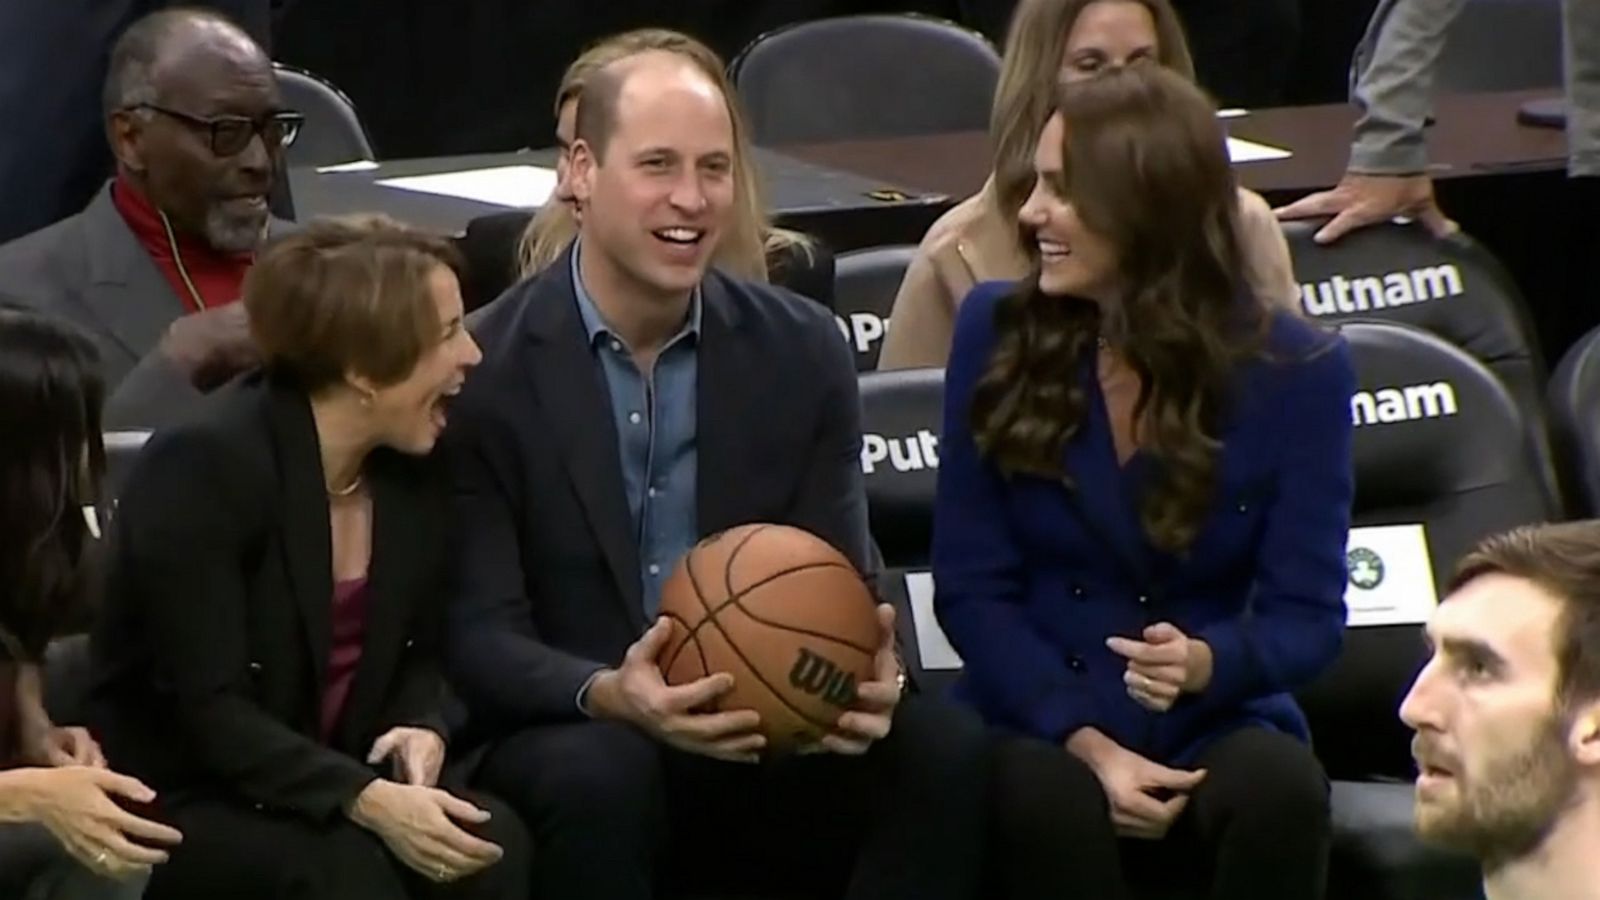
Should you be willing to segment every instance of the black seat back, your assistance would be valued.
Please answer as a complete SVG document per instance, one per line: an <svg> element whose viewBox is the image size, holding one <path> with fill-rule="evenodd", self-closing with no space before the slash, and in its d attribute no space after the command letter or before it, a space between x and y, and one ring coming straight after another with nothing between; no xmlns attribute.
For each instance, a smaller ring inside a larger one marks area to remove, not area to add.
<svg viewBox="0 0 1600 900"><path fill-rule="evenodd" d="M1358 367L1359 391L1350 404L1355 423L1354 460L1356 492L1348 557L1352 578L1346 594L1352 608L1383 616L1383 603L1415 601L1415 587L1402 596L1377 593L1386 578L1396 578L1412 559L1394 555L1392 538L1363 528L1421 526L1428 558L1421 577L1431 582L1435 596L1443 590L1456 561L1484 536L1516 525L1547 520L1559 512L1543 491L1540 467L1529 451L1528 421L1502 381L1464 350L1424 330L1392 322L1351 322L1342 327ZM1398 705L1426 658L1421 626L1428 610L1425 603L1417 615L1393 624L1361 626L1353 613L1343 652L1331 670L1298 696L1312 723L1319 756L1334 778L1404 777L1410 772L1409 733L1397 718Z"/></svg>
<svg viewBox="0 0 1600 900"><path fill-rule="evenodd" d="M858 372L870 372L876 370L883 340L890 324L889 315L905 273L918 249L913 245L890 245L849 252L837 256L835 264L833 307L841 329L854 354Z"/></svg>
<svg viewBox="0 0 1600 900"><path fill-rule="evenodd" d="M288 107L305 115L305 125L286 155L290 166L324 166L375 158L372 146L353 103L342 91L321 77L301 69L277 63L273 67L284 102Z"/></svg>
<svg viewBox="0 0 1600 900"><path fill-rule="evenodd" d="M1467 351L1501 379L1530 418L1529 438L1545 487L1552 499L1561 497L1542 408L1547 373L1526 303L1508 272L1483 246L1462 233L1438 240L1419 225L1388 224L1355 231L1331 245L1317 245L1311 238L1323 222L1307 221L1284 224L1301 288L1302 307L1309 316L1328 321L1378 320L1399 322L1426 330Z"/></svg>
<svg viewBox="0 0 1600 900"><path fill-rule="evenodd" d="M731 63L731 75L748 116L754 141L766 146L986 129L1000 69L999 53L981 35L946 20L914 15L857 15L796 23L758 37Z"/></svg>

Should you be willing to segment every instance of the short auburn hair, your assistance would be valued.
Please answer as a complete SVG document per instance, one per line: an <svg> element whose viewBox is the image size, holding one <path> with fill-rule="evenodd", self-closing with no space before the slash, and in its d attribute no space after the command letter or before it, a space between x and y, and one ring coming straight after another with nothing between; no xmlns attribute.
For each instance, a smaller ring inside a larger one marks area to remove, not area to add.
<svg viewBox="0 0 1600 900"><path fill-rule="evenodd" d="M349 371L386 385L405 379L428 348L440 341L442 327L430 286L430 276L442 266L460 278L463 262L449 240L408 227L381 214L319 219L273 242L253 265L244 282L243 297L253 335L268 371L291 379L309 393L339 382Z"/></svg>
<svg viewBox="0 0 1600 900"><path fill-rule="evenodd" d="M1448 587L1448 594L1487 574L1502 574L1531 582L1558 599L1562 609L1554 629L1554 650L1558 664L1557 704L1561 708L1600 699L1600 519L1524 526L1486 538L1460 561Z"/></svg>

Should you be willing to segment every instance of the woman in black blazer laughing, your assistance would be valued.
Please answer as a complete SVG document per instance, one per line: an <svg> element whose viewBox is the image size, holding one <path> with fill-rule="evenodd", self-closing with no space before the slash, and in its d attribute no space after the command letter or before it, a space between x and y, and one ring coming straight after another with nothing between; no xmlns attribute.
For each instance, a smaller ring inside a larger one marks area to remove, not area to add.
<svg viewBox="0 0 1600 900"><path fill-rule="evenodd" d="M177 825L189 838L150 882L151 898L402 898L439 896L527 900L526 834L511 811L489 798L454 795L437 787L445 749L436 643L443 599L444 493L428 455L444 425L446 404L481 355L464 328L453 251L441 242L382 219L316 222L269 249L248 275L243 296L265 368L215 395L187 424L156 434L138 462L121 497L106 608L96 632L94 717L110 756L160 792L154 815Z"/></svg>

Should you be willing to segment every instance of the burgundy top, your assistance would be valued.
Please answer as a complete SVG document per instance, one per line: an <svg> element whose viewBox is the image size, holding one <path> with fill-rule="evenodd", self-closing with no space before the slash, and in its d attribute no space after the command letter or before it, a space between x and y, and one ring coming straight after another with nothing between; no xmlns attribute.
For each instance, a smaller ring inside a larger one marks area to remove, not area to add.
<svg viewBox="0 0 1600 900"><path fill-rule="evenodd" d="M361 657L368 597L368 580L364 577L335 583L331 619L331 649L322 701L320 722L322 741L329 740L342 713Z"/></svg>

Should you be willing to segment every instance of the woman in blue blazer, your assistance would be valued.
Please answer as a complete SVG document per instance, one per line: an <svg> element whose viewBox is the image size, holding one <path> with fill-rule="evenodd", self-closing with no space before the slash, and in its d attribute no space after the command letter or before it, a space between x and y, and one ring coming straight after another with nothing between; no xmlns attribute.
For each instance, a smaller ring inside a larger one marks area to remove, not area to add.
<svg viewBox="0 0 1600 900"><path fill-rule="evenodd" d="M1019 218L1038 251L1034 276L1017 284L981 283L962 304L949 365L933 553L938 618L966 665L957 693L1006 736L999 744L997 796L1010 897L1125 897L1124 871L1199 871L1214 898L1293 900L1321 897L1329 838L1327 780L1308 746L1307 723L1290 695L1335 660L1344 627L1345 546L1352 495L1350 398L1355 378L1344 340L1249 295L1232 226L1238 204L1223 135L1210 102L1194 86L1157 66L1137 64L1063 89L1036 153L1037 184Z"/></svg>

